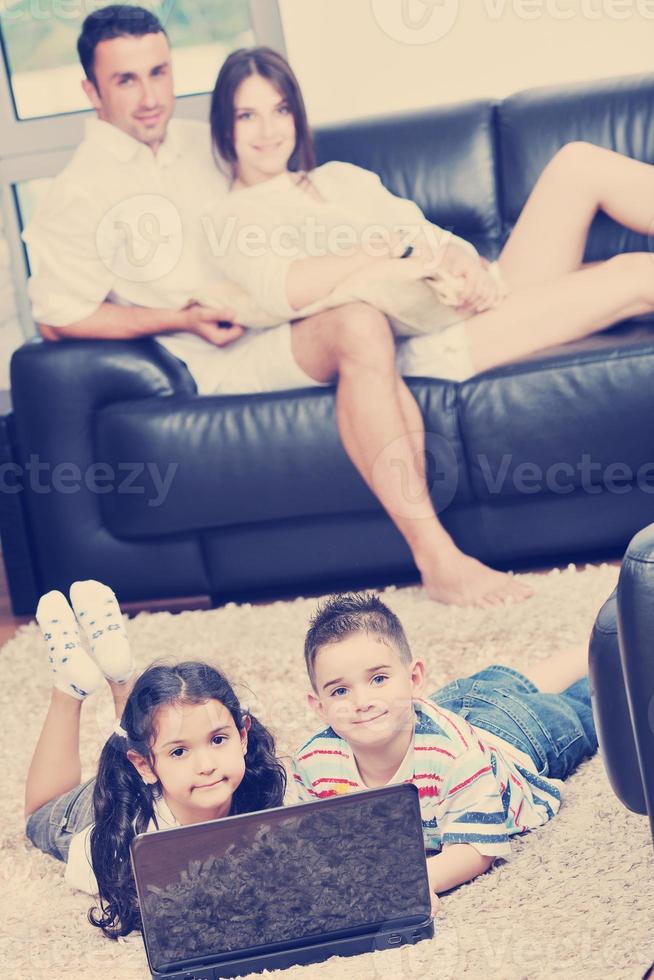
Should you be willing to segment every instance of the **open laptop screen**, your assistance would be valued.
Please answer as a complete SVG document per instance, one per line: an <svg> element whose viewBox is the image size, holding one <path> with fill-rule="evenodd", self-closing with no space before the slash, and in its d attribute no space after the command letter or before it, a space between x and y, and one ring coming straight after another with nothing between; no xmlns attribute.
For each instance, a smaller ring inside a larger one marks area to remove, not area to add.
<svg viewBox="0 0 654 980"><path fill-rule="evenodd" d="M141 835L132 842L132 858L143 923L143 935L151 969L163 971L204 962L212 962L377 930L388 925L421 923L430 916L430 899L417 789L408 783L400 785Z"/></svg>

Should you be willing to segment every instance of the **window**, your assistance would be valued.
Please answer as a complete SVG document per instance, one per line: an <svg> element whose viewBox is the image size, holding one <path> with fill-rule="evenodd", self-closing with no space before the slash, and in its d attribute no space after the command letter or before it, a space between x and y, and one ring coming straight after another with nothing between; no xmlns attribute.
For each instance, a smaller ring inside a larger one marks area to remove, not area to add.
<svg viewBox="0 0 654 980"><path fill-rule="evenodd" d="M76 42L84 16L101 6L80 0L40 0L39 4L22 0L7 3L0 16L10 88L17 118L21 120L88 109L88 103L79 85L81 72L76 50ZM248 0L186 0L182 4L171 0L155 3L143 3L159 17L171 41L177 94L184 95L206 92L213 88L217 67L231 49L255 44Z"/></svg>
<svg viewBox="0 0 654 980"><path fill-rule="evenodd" d="M82 138L84 121L91 111L80 85L82 74L77 55L76 44L82 22L89 13L108 5L109 0L0 0L0 202L4 215L4 231L10 246L20 318L26 336L35 333L26 294L27 256L19 234L50 180L64 165ZM219 68L229 52L237 47L266 44L284 53L284 42L277 0L141 0L140 5L152 10L161 20L171 42L176 96L176 116L208 120L209 98Z"/></svg>

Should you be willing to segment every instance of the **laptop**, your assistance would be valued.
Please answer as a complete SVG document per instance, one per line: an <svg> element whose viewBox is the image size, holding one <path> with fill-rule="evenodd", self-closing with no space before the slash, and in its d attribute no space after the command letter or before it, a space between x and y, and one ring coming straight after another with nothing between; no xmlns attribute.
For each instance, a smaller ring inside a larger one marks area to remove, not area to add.
<svg viewBox="0 0 654 980"><path fill-rule="evenodd" d="M431 938L434 931L417 787L407 783L139 835L131 843L131 858L141 912L145 948L151 975L159 980L220 980L329 958L386 949Z"/></svg>

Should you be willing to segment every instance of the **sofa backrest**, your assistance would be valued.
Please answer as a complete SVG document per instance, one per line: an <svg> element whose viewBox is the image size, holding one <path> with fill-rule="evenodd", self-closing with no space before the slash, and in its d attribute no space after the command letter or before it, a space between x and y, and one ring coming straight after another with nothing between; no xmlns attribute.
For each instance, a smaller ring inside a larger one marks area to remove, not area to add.
<svg viewBox="0 0 654 980"><path fill-rule="evenodd" d="M338 160L350 162L377 173L387 188L397 195L415 200L430 220L471 241L483 254L496 249L501 236L501 225L497 194L493 124L494 106L489 100L442 107L409 115L376 118L322 129L316 132L316 144L319 162Z"/></svg>
<svg viewBox="0 0 654 980"><path fill-rule="evenodd" d="M351 162L378 173L385 185L396 194L415 200L429 219L471 241L486 256L494 258L514 224L541 171L560 147L573 140L588 141L654 164L654 73L524 91L499 102L487 100L449 105L417 113L389 116L326 127L315 132L319 162L336 159ZM586 260L602 259L622 251L649 250L647 237L629 232L601 213L592 225Z"/></svg>
<svg viewBox="0 0 654 980"><path fill-rule="evenodd" d="M593 143L649 163L654 163L654 73L601 80L589 83L535 89L516 94L498 105L496 111L498 150L499 197L506 235L510 231L542 169L560 147L571 141L581 140ZM589 237L585 260L604 259L623 251L651 251L647 237L627 230L602 213L594 221ZM653 206L643 200L643 211Z"/></svg>

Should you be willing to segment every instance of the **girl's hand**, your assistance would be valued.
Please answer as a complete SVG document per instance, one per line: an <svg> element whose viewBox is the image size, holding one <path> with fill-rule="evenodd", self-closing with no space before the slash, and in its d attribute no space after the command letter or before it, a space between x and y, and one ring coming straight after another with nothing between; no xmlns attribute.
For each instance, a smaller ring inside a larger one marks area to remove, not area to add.
<svg viewBox="0 0 654 980"><path fill-rule="evenodd" d="M456 308L481 313L496 306L500 298L500 290L497 282L489 270L490 263L485 259L467 250L456 242L452 241L437 248L432 259L425 262L424 267L426 272L436 273L443 272L464 281Z"/></svg>

